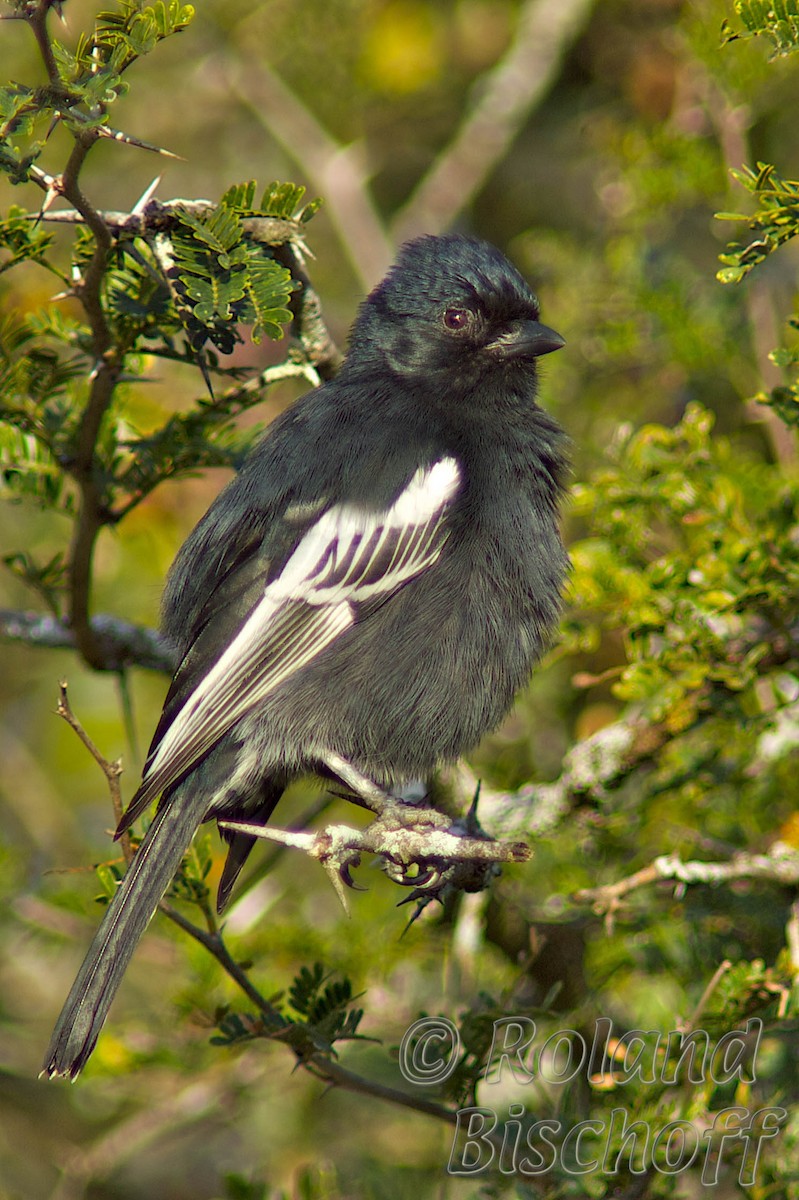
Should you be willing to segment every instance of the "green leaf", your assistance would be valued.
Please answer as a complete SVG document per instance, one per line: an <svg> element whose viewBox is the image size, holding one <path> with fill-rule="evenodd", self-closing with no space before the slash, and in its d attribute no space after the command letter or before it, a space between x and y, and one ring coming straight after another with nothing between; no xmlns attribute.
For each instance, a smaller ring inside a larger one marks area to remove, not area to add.
<svg viewBox="0 0 799 1200"><path fill-rule="evenodd" d="M59 552L42 564L36 563L26 552L15 552L5 556L3 560L8 569L41 597L56 616L60 617L62 605L61 601L67 586L67 566L63 554Z"/></svg>
<svg viewBox="0 0 799 1200"><path fill-rule="evenodd" d="M736 180L757 199L759 207L757 212L745 219L755 236L745 241L730 243L719 257L724 266L716 275L721 283L739 283L753 269L761 264L777 249L799 234L799 182L782 178L773 165L759 162L756 170L750 167L731 172ZM718 213L717 218L723 220L737 219L734 213Z"/></svg>
<svg viewBox="0 0 799 1200"><path fill-rule="evenodd" d="M62 469L37 438L4 422L0 422L0 499L29 499L45 508L59 508L62 504L65 479Z"/></svg>
<svg viewBox="0 0 799 1200"><path fill-rule="evenodd" d="M4 272L24 261L30 260L43 263L54 236L32 222L23 208L12 205L4 217L0 216L0 251L6 251L8 256L4 261L0 260L0 273Z"/></svg>
<svg viewBox="0 0 799 1200"><path fill-rule="evenodd" d="M735 10L744 28L736 30L726 19L722 26L722 44L741 38L764 37L772 44L772 57L791 54L799 50L799 14L795 0L772 0L771 4L760 0L735 0Z"/></svg>

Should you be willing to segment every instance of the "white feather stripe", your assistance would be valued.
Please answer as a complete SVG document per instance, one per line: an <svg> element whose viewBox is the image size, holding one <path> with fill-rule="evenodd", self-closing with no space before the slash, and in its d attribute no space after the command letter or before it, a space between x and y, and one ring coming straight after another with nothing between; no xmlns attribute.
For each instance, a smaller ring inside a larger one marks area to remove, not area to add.
<svg viewBox="0 0 799 1200"><path fill-rule="evenodd" d="M265 596L235 639L194 691L165 734L150 763L143 780L152 799L210 749L237 720L262 700L288 677L312 659L354 622L350 606L301 613L284 610L282 622L264 627L263 620L271 598ZM286 622L288 615L296 619ZM302 606L291 605L296 610Z"/></svg>
<svg viewBox="0 0 799 1200"><path fill-rule="evenodd" d="M330 603L333 597L324 593L322 587L308 588L308 581L319 575L319 564L330 556L330 548L335 545L337 555L343 555L343 548L358 539L361 547L379 532L378 547L392 529L398 533L424 525L435 517L437 525L459 487L461 476L457 461L445 458L428 468L419 468L408 485L389 509L382 512L365 510L353 505L335 506L324 513L303 537L278 578L270 586L276 597L300 599L312 604ZM340 578L337 582L340 599L349 598L349 589L358 587L358 581L368 569L368 563L364 563L362 572L347 574L346 585ZM390 591L406 580L404 576L399 581L385 576L385 590Z"/></svg>
<svg viewBox="0 0 799 1200"><path fill-rule="evenodd" d="M263 597L231 643L186 700L153 753L135 802L137 812L194 765L240 718L315 657L356 621L356 606L375 597L388 595L435 563L448 537L446 515L462 479L455 459L445 458L428 468L420 468L394 503L384 512L367 511L349 504L328 509L303 535L279 576L266 586Z"/></svg>

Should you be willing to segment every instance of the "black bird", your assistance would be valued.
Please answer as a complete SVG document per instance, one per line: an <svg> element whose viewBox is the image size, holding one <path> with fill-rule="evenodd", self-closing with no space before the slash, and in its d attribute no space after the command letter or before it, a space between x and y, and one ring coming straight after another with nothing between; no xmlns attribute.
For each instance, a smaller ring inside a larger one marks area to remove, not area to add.
<svg viewBox="0 0 799 1200"><path fill-rule="evenodd" d="M457 758L500 722L545 646L556 622L567 561L558 530L558 508L566 473L565 435L536 404L537 358L564 345L562 337L539 322L539 303L522 277L497 248L454 234L411 241L359 310L346 360L335 380L303 397L275 421L180 549L166 583L163 628L181 658L144 767L142 781L117 831L117 837L160 795L156 814L98 930L55 1027L42 1073L76 1077L90 1055L127 964L201 822L213 818L266 823L289 781L308 772L336 780L357 796L427 775L436 764ZM225 830L230 847L219 890L220 910L256 839Z"/></svg>

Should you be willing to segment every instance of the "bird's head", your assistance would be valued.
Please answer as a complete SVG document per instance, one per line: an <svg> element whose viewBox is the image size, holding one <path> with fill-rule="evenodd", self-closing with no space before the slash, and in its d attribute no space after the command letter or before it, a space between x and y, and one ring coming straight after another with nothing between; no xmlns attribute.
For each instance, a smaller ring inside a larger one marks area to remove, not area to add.
<svg viewBox="0 0 799 1200"><path fill-rule="evenodd" d="M434 383L440 376L478 383L491 371L535 373L535 359L564 346L564 338L539 321L539 302L523 278L501 252L488 243L458 235L421 237L404 245L394 266L363 304L352 333L348 366L379 364L404 377L420 376Z"/></svg>

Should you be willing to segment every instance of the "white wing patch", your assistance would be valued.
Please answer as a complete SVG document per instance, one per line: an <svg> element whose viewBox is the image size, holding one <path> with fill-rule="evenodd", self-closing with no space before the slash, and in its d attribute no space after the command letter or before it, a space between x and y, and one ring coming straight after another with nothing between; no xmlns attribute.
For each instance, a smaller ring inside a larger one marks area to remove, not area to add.
<svg viewBox="0 0 799 1200"><path fill-rule="evenodd" d="M306 531L278 577L267 585L262 598L230 645L189 697L162 738L147 768L134 802L138 812L207 752L232 725L357 621L357 604L387 595L436 563L448 536L445 517L462 479L456 460L445 457L429 468L420 468L388 511L376 512L343 503L328 510Z"/></svg>

